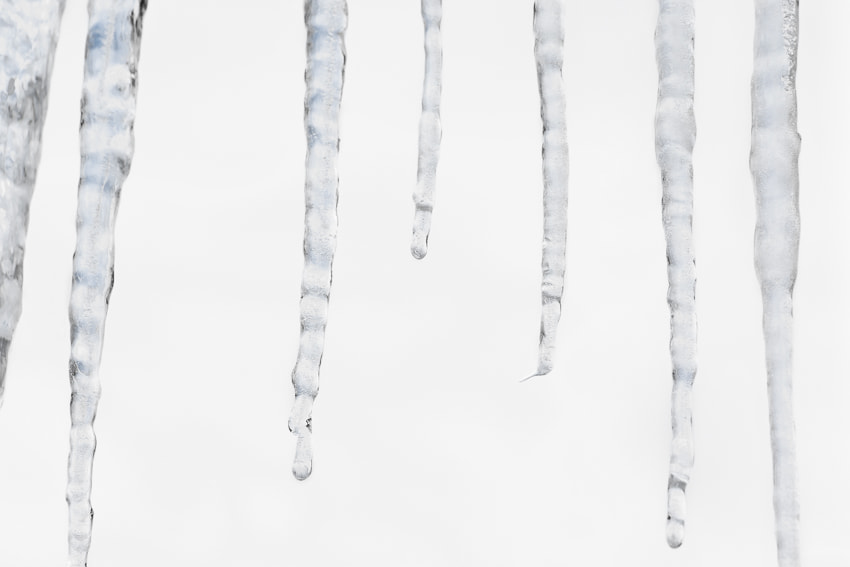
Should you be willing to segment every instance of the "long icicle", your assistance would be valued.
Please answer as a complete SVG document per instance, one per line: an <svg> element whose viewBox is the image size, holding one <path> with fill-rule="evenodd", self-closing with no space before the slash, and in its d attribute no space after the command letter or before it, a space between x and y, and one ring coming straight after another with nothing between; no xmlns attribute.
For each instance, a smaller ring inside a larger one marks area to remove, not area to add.
<svg viewBox="0 0 850 567"><path fill-rule="evenodd" d="M3 404L9 349L22 309L23 264L30 205L41 153L41 139L47 111L49 86L65 0L43 0L24 2L13 0L0 0L0 408Z"/></svg>
<svg viewBox="0 0 850 567"><path fill-rule="evenodd" d="M422 106L419 128L419 147L417 187L413 197L415 208L411 253L417 260L426 256L435 198L436 173L439 157L441 136L440 107L442 84L442 41L441 36L442 0L421 0L421 10L424 27L425 61L425 71L423 87Z"/></svg>
<svg viewBox="0 0 850 567"><path fill-rule="evenodd" d="M332 264L336 246L338 183L339 115L344 78L345 56L344 36L347 24L347 4L345 0L305 0L305 21L307 28L307 52L305 108L305 128L307 140L305 203L304 264L301 293L301 333L297 359L292 375L295 397L288 428L298 438L292 470L298 480L305 480L312 472L312 409L319 385L319 373L323 351L332 277Z"/></svg>
<svg viewBox="0 0 850 567"><path fill-rule="evenodd" d="M71 327L71 353L69 366L71 387L71 424L67 495L69 510L69 567L85 567L90 546L93 511L91 505L92 468L96 442L93 426L101 390L99 374L108 302L113 283L115 222L121 187L129 172L134 149L133 127L136 107L137 72L143 18L147 0L89 0L89 25L86 49L80 134L81 170L78 193L77 234L69 314Z"/></svg>
<svg viewBox="0 0 850 567"><path fill-rule="evenodd" d="M694 445L692 427L692 390L697 368L696 357L697 326L695 297L696 275L692 228L693 210L693 165L692 156L696 135L694 108L694 0L660 0L655 39L659 81L656 117L656 154L663 184L662 213L668 264L668 300L671 316L671 332L670 349L673 368L672 415L672 439L668 485L667 542L673 548L679 547L683 542L686 511L685 492L692 472L694 457Z"/></svg>
<svg viewBox="0 0 850 567"><path fill-rule="evenodd" d="M557 326L560 318L566 262L568 152L566 129L566 102L562 77L564 38L562 19L563 0L536 0L534 7L535 56L541 104L541 115L543 126L543 146L542 150L544 190L543 197L544 221L542 259L542 307L538 367L536 373L529 377L547 374L552 370Z"/></svg>
<svg viewBox="0 0 850 567"><path fill-rule="evenodd" d="M796 481L796 455L792 392L793 290L796 277L800 229L798 160L800 148L800 137L797 131L796 68L798 36L798 0L755 0L754 68L752 82L752 142L750 165L754 183L757 213L754 243L756 270L763 297L763 328L765 345L773 467L774 505L779 567L798 567L800 563L799 532L799 509Z"/></svg>

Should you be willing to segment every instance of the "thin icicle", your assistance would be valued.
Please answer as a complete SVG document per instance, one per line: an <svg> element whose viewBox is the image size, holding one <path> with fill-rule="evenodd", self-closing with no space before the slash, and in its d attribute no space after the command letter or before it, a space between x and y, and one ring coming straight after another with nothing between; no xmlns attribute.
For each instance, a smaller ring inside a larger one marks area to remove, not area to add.
<svg viewBox="0 0 850 567"><path fill-rule="evenodd" d="M542 308L538 368L534 376L546 374L552 370L557 326L560 319L566 260L568 153L566 130L566 102L562 77L564 38L562 19L563 0L535 0L534 12L535 55L541 104L541 115L543 126L543 168L544 190L543 197L544 219L542 265Z"/></svg>
<svg viewBox="0 0 850 567"><path fill-rule="evenodd" d="M774 501L779 567L798 567L800 563L799 532L799 510L796 481L796 453L792 401L793 291L797 270L800 223L798 202L799 186L798 161L801 140L797 131L797 108L795 78L798 37L798 0L755 0L754 71L752 81L752 143L750 166L753 177L757 209L755 236L755 265L763 296L763 328L765 345L773 463Z"/></svg>
<svg viewBox="0 0 850 567"><path fill-rule="evenodd" d="M439 157L441 136L440 105L442 85L442 43L440 26L442 17L442 0L421 0L421 9L425 34L425 72L423 88L422 107L419 129L419 148L417 188L413 196L415 207L411 253L416 259L422 259L427 253L427 248L435 199L436 174Z"/></svg>
<svg viewBox="0 0 850 567"><path fill-rule="evenodd" d="M292 376L295 398L288 429L298 438L292 470L298 480L305 480L312 472L312 407L318 391L320 366L323 352L332 275L332 264L336 245L338 180L339 117L344 76L345 58L344 36L347 24L347 4L345 0L305 0L305 21L307 28L307 52L305 108L305 127L307 139L305 202L304 266L301 293L301 330L299 350Z"/></svg>
<svg viewBox="0 0 850 567"><path fill-rule="evenodd" d="M70 381L71 385L71 425L67 496L69 508L69 566L85 567L90 544L93 512L91 506L92 466L96 443L93 425L101 390L99 372L108 302L113 283L115 221L121 187L129 172L134 149L133 127L136 107L137 73L143 16L146 8L147 0L90 0L80 132L81 170L78 194L77 233L69 314L71 327Z"/></svg>
<svg viewBox="0 0 850 567"><path fill-rule="evenodd" d="M673 549L682 545L686 510L685 492L693 469L694 449L692 426L692 388L697 368L696 357L697 328L695 302L696 275L692 228L693 210L693 173L692 156L696 135L694 111L694 0L660 0L655 40L659 82L656 116L656 153L663 184L662 215L667 245L668 273L668 299L671 315L671 334L670 349L673 367L672 418L672 437L668 491L667 542Z"/></svg>
<svg viewBox="0 0 850 567"><path fill-rule="evenodd" d="M9 347L22 310L23 263L30 204L41 154L41 138L47 110L49 85L65 0L36 0L30 1L0 0L0 408L3 404Z"/></svg>

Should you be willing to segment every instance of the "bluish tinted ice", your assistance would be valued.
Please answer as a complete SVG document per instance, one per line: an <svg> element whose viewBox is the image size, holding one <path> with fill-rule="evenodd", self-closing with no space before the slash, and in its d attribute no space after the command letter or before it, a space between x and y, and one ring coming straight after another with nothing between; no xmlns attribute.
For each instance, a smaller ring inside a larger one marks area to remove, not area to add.
<svg viewBox="0 0 850 567"><path fill-rule="evenodd" d="M3 403L9 347L22 310L23 263L30 204L34 189L41 152L41 137L47 111L49 85L65 0L0 0L0 407Z"/></svg>
<svg viewBox="0 0 850 567"><path fill-rule="evenodd" d="M439 157L441 135L440 106L442 83L442 43L440 26L442 17L442 0L422 0L421 9L425 34L425 70L422 101L422 110L419 128L419 149L417 187L413 196L415 207L411 253L415 258L420 259L426 255L432 215L435 202L436 173Z"/></svg>
<svg viewBox="0 0 850 567"><path fill-rule="evenodd" d="M792 299L797 270L800 228L798 159L800 148L800 137L797 130L796 71L798 36L798 0L755 0L754 68L752 82L752 143L750 166L754 182L757 217L755 233L755 265L763 300L763 328L765 343L773 466L774 502L779 567L796 567L800 566L799 513L796 477L796 455L792 395L792 371L793 323Z"/></svg>
<svg viewBox="0 0 850 567"><path fill-rule="evenodd" d="M671 315L671 334L670 349L673 367L672 418L673 433L668 484L667 541L671 547L679 547L683 542L686 510L685 492L692 472L694 457L694 447L692 427L692 399L693 383L697 369L696 356L697 327L695 297L696 276L692 226L693 212L693 167L692 156L696 135L694 108L694 0L660 0L655 37L659 82L656 116L656 154L662 177L662 216L667 246L668 274L668 299Z"/></svg>
<svg viewBox="0 0 850 567"><path fill-rule="evenodd" d="M129 172L134 149L133 127L136 107L137 74L142 22L147 0L89 0L89 19L82 98L82 112L80 134L81 170L78 194L77 233L69 314L71 329L70 379L71 385L71 424L67 495L69 510L69 566L85 567L90 544L93 512L90 501L93 460L96 442L93 426L101 390L99 374L107 309L113 282L115 220L121 188Z"/></svg>
<svg viewBox="0 0 850 567"><path fill-rule="evenodd" d="M312 472L312 407L318 391L320 366L323 352L337 230L339 116L344 76L345 57L344 36L347 24L347 5L345 0L305 0L305 20L307 28L307 54L305 108L305 126L307 141L305 200L304 268L302 278L300 311L301 315L300 346L292 375L295 397L288 428L298 438L292 470L295 478L305 480Z"/></svg>

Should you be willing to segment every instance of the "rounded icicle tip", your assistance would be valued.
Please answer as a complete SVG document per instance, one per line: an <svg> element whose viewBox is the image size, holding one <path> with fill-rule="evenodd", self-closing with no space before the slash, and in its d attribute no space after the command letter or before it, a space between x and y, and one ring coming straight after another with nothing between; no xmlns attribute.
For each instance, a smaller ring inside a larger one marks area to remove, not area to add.
<svg viewBox="0 0 850 567"><path fill-rule="evenodd" d="M295 446L295 458L292 462L292 476L299 480L305 480L313 470L313 449L309 432L307 435L298 435L298 441Z"/></svg>
<svg viewBox="0 0 850 567"><path fill-rule="evenodd" d="M682 545L685 533L684 524L681 520L670 518L668 517L666 529L666 535L668 546L674 549L678 548Z"/></svg>
<svg viewBox="0 0 850 567"><path fill-rule="evenodd" d="M427 235L419 232L414 232L411 244L411 254L415 259L420 260L426 256L427 252Z"/></svg>
<svg viewBox="0 0 850 567"><path fill-rule="evenodd" d="M292 467L292 471L293 475L297 480L302 481L308 478L312 471L312 462L295 461Z"/></svg>

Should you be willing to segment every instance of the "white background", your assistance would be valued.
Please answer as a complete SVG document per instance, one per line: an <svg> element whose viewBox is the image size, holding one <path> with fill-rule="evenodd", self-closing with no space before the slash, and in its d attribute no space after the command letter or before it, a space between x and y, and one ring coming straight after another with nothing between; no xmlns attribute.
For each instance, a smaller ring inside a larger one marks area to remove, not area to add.
<svg viewBox="0 0 850 567"><path fill-rule="evenodd" d="M695 164L699 355L694 414L697 451L684 547L672 552L665 543L670 377L666 267L653 129L656 83L653 36L657 6L650 0L566 1L566 80L571 160L567 289L553 375L517 384L536 367L542 220L539 105L533 56L532 0L447 0L444 10L443 146L429 256L418 262L408 255L423 61L421 20L417 0L351 0L341 131L339 236L321 390L314 413L314 476L300 484L289 473L295 443L286 427L297 342L303 223L303 6L298 0L223 2L153 0L146 17L141 58L135 158L119 211L116 271L103 362L93 500L96 513L90 566L480 566L643 565L684 567L775 564L769 436L759 294L752 262L754 203L748 167L753 6L738 0L697 1L697 141ZM850 106L848 2L822 0L802 5L799 62L802 239L795 305L795 385L804 558L810 567L850 565L850 475L848 345L850 341L850 197ZM66 552L65 478L69 416L67 305L74 237L80 91L86 27L85 2L68 0L57 57L26 255L24 313L13 344L0 423L0 566L63 565Z"/></svg>

